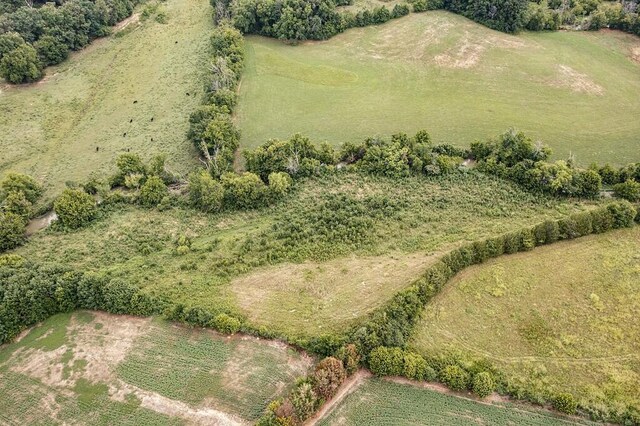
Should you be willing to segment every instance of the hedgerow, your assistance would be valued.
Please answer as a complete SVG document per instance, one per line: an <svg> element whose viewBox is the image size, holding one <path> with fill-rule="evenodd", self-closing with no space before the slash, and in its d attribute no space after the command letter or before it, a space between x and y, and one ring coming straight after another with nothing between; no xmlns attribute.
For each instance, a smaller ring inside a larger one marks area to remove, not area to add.
<svg viewBox="0 0 640 426"><path fill-rule="evenodd" d="M493 367L481 361L460 360L456 355L437 356L426 359L405 349L410 334L424 307L444 286L453 276L463 269L504 253L513 253L529 250L535 246L549 244L559 240L575 238L608 230L633 226L638 214L637 210L628 201L619 201L556 221L547 221L530 228L482 241L477 241L450 251L426 271L424 275L410 287L396 294L390 302L370 315L369 319L352 330L347 341L354 343L366 364L377 375L401 375L420 380L420 376L435 378L457 391L471 390L483 398L497 387L518 398L526 398L538 403L551 402L561 411L569 413L576 412L575 401L571 395L556 396L533 393L506 381ZM631 411L623 416L633 416Z"/></svg>

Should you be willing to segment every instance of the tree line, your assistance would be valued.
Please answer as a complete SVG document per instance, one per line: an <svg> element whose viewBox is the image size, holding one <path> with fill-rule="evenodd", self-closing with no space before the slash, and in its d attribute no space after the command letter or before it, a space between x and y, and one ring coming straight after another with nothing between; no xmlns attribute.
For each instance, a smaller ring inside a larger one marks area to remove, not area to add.
<svg viewBox="0 0 640 426"><path fill-rule="evenodd" d="M59 3L53 2L42 4L31 2L18 7L9 2L4 2L4 9L9 11L0 16L0 77L14 84L32 82L42 78L44 67L60 63L66 59L71 51L80 50L96 38L108 35L111 31L110 27L129 16L139 1L135 0L67 0Z"/></svg>

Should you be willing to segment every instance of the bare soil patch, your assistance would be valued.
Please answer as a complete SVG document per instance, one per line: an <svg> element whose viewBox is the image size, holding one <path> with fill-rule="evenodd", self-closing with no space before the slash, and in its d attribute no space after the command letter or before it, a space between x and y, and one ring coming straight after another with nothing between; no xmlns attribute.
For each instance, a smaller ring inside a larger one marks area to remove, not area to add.
<svg viewBox="0 0 640 426"><path fill-rule="evenodd" d="M604 88L595 82L586 74L581 73L574 69L566 65L560 64L558 67L558 77L553 81L552 85L560 87L568 88L575 92L586 93L596 95L604 95Z"/></svg>

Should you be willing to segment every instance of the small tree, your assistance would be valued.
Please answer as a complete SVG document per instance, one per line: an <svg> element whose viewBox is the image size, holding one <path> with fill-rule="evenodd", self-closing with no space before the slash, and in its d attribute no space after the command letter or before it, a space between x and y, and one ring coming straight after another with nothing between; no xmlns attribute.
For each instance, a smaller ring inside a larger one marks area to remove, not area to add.
<svg viewBox="0 0 640 426"><path fill-rule="evenodd" d="M18 84L36 81L42 77L42 67L38 59L36 50L31 45L23 44L4 55L0 61L0 76L4 78L9 82L14 84Z"/></svg>
<svg viewBox="0 0 640 426"><path fill-rule="evenodd" d="M348 375L350 375L356 372L358 368L360 360L360 356L355 345L353 344L347 344L349 345L342 346L338 352L337 357L342 360L343 364Z"/></svg>
<svg viewBox="0 0 640 426"><path fill-rule="evenodd" d="M9 172L0 183L0 188L5 195L11 192L22 192L27 200L31 203L35 203L42 193L42 187L30 176L18 173Z"/></svg>
<svg viewBox="0 0 640 426"><path fill-rule="evenodd" d="M96 216L97 210L94 198L88 194L80 190L71 189L67 189L54 201L54 209L61 224L65 227L73 229L81 227L90 222Z"/></svg>
<svg viewBox="0 0 640 426"><path fill-rule="evenodd" d="M463 391L468 389L470 380L470 376L468 372L456 365L449 365L443 369L440 373L440 381L441 381L453 390L458 391Z"/></svg>
<svg viewBox="0 0 640 426"><path fill-rule="evenodd" d="M268 178L269 188L270 192L274 197L279 198L283 196L288 192L290 188L292 183L292 179L288 173L284 172L276 172L269 174Z"/></svg>
<svg viewBox="0 0 640 426"><path fill-rule="evenodd" d="M475 394L482 398L484 398L491 394L495 389L495 382L492 376L489 372L482 372L475 374L473 378L472 389Z"/></svg>
<svg viewBox="0 0 640 426"><path fill-rule="evenodd" d="M627 200L632 202L636 202L640 201L640 183L633 180L628 180L624 182L614 185L613 190L616 196Z"/></svg>
<svg viewBox="0 0 640 426"><path fill-rule="evenodd" d="M311 416L314 412L318 403L318 398L310 383L306 382L303 382L295 388L291 393L290 400L293 406L298 422L302 422Z"/></svg>
<svg viewBox="0 0 640 426"><path fill-rule="evenodd" d="M156 206L162 201L162 199L168 195L168 191L167 187L159 176L152 176L146 180L140 191L140 200L142 204L149 207Z"/></svg>
<svg viewBox="0 0 640 426"><path fill-rule="evenodd" d="M12 249L16 247L22 243L24 239L25 228L26 224L22 217L14 213L8 212L0 212L0 252Z"/></svg>
<svg viewBox="0 0 640 426"><path fill-rule="evenodd" d="M313 374L313 387L315 392L320 396L326 400L332 397L335 392L345 379L346 377L346 372L341 361L333 357L327 357L318 363Z"/></svg>
<svg viewBox="0 0 640 426"><path fill-rule="evenodd" d="M3 211L13 213L19 215L26 222L29 218L31 214L31 209L32 205L26 198L23 192L19 192L11 191L6 197L1 206Z"/></svg>
<svg viewBox="0 0 640 426"><path fill-rule="evenodd" d="M202 171L193 173L189 175L188 192L191 205L205 212L216 212L221 210L223 203L224 193L224 189L221 183L213 179L210 174L203 170Z"/></svg>

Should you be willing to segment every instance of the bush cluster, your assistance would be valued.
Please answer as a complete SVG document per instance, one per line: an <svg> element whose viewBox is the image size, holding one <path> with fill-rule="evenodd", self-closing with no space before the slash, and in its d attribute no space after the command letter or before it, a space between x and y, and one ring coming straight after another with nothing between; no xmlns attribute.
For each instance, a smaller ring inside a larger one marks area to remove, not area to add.
<svg viewBox="0 0 640 426"><path fill-rule="evenodd" d="M70 51L81 49L94 39L108 34L111 26L131 15L137 0L114 0L106 1L68 0L63 2L35 3L33 7L26 5L19 7L8 7L8 12L0 16L0 76L12 83L24 83L37 80L42 77L44 67L59 63L66 59Z"/></svg>
<svg viewBox="0 0 640 426"><path fill-rule="evenodd" d="M269 404L264 414L258 421L256 425L265 426L288 425L301 425L326 401L332 398L339 387L345 380L350 372L345 367L343 360L331 356L323 359L317 364L313 372L309 377L299 380L287 398L273 401ZM359 358L354 347L344 347L340 350L349 357L353 359Z"/></svg>
<svg viewBox="0 0 640 426"><path fill-rule="evenodd" d="M546 162L552 152L549 148L541 144L535 144L521 132L511 129L494 139L487 142L475 142L471 144L471 156L478 161L478 168L483 172L496 175L513 181L530 190L554 195L593 198L598 196L601 190L602 182L600 175L592 169L582 169L575 167L571 161L558 161L554 163Z"/></svg>
<svg viewBox="0 0 640 426"><path fill-rule="evenodd" d="M500 31L510 33L516 33L525 27L529 2L526 0L442 0L442 8L464 16L488 27Z"/></svg>
<svg viewBox="0 0 640 426"><path fill-rule="evenodd" d="M600 0L573 0L567 3L560 0L543 0L529 3L525 27L529 30L535 31L548 30L555 30L565 27L584 30L598 30L602 28L609 28L616 29L640 36L640 15L638 11L637 1L607 2Z"/></svg>
<svg viewBox="0 0 640 426"><path fill-rule="evenodd" d="M18 246L24 241L26 228L27 224L33 213L33 209L32 205L38 200L42 193L42 186L29 176L17 173L9 172L0 182L0 253L14 248Z"/></svg>

